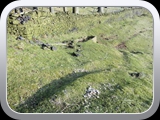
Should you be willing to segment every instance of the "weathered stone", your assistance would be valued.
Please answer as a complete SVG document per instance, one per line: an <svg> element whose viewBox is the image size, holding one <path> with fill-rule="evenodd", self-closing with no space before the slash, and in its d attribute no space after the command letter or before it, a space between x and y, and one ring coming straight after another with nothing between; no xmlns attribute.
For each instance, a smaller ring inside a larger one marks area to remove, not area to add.
<svg viewBox="0 0 160 120"><path fill-rule="evenodd" d="M77 57L81 55L80 54L75 52L73 52L72 55L73 56Z"/></svg>
<svg viewBox="0 0 160 120"><path fill-rule="evenodd" d="M94 96L98 98L100 97L98 95L100 94L99 90L98 90L91 88L91 87L90 85L87 89L85 95L84 93L84 97L86 97L90 98Z"/></svg>
<svg viewBox="0 0 160 120"><path fill-rule="evenodd" d="M96 43L97 43L97 37L96 36L91 40Z"/></svg>
<svg viewBox="0 0 160 120"><path fill-rule="evenodd" d="M52 46L49 48L53 51L56 51L58 49L56 47Z"/></svg>
<svg viewBox="0 0 160 120"><path fill-rule="evenodd" d="M21 36L20 36L15 39L17 40L23 40L26 39Z"/></svg>

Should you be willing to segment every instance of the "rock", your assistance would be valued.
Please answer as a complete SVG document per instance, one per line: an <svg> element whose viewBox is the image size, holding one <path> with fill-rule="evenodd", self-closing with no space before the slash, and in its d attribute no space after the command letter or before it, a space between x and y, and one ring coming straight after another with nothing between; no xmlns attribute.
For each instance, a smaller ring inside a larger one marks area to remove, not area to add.
<svg viewBox="0 0 160 120"><path fill-rule="evenodd" d="M94 96L97 98L99 98L98 94L99 95L100 94L99 90L97 90L93 88L90 86L87 88L85 95L84 93L84 97L86 97L90 98Z"/></svg>
<svg viewBox="0 0 160 120"><path fill-rule="evenodd" d="M56 51L58 49L56 47L52 46L49 48L53 51Z"/></svg>
<svg viewBox="0 0 160 120"><path fill-rule="evenodd" d="M18 16L17 19L21 24L23 24L30 20L30 16L26 15L20 15L22 16Z"/></svg>
<svg viewBox="0 0 160 120"><path fill-rule="evenodd" d="M134 73L130 73L128 74L132 77L138 78L140 75L140 73L136 72L132 72Z"/></svg>
<svg viewBox="0 0 160 120"><path fill-rule="evenodd" d="M92 87L91 89L91 86L89 86L87 91L91 91Z"/></svg>
<svg viewBox="0 0 160 120"><path fill-rule="evenodd" d="M17 40L23 40L26 39L21 36L20 36L15 39Z"/></svg>
<svg viewBox="0 0 160 120"><path fill-rule="evenodd" d="M96 95L99 95L100 93L100 91L98 90L96 90Z"/></svg>
<svg viewBox="0 0 160 120"><path fill-rule="evenodd" d="M68 45L68 48L74 48L74 46L72 45Z"/></svg>
<svg viewBox="0 0 160 120"><path fill-rule="evenodd" d="M77 57L81 55L79 53L73 52L71 55Z"/></svg>
<svg viewBox="0 0 160 120"><path fill-rule="evenodd" d="M76 52L80 52L82 50L80 49L76 49Z"/></svg>
<svg viewBox="0 0 160 120"><path fill-rule="evenodd" d="M42 49L48 48L48 45L43 43L41 46Z"/></svg>
<svg viewBox="0 0 160 120"><path fill-rule="evenodd" d="M88 39L90 39L95 43L97 43L97 37L95 36L88 36L87 40Z"/></svg>
<svg viewBox="0 0 160 120"><path fill-rule="evenodd" d="M83 97L87 97L87 95L83 95Z"/></svg>
<svg viewBox="0 0 160 120"><path fill-rule="evenodd" d="M73 32L78 31L78 28L77 27L73 27L73 28L69 30L69 32Z"/></svg>

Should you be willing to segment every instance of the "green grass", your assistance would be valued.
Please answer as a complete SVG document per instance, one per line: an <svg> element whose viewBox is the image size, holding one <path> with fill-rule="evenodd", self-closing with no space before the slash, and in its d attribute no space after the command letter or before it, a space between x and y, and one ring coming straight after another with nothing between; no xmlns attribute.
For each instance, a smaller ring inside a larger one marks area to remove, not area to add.
<svg viewBox="0 0 160 120"><path fill-rule="evenodd" d="M56 34L54 31L46 37L37 36L37 38L46 43L53 44L57 42L61 42L67 40L74 40L81 37L93 35L97 37L98 43L95 43L90 40L86 42L76 43L81 45L81 55L77 57L71 56L71 53L75 51L76 49L65 48L64 46L57 46L57 51L45 50L41 49L40 46L30 44L27 40L21 41L14 40L16 36L9 34L7 36L7 98L10 108L21 113L82 113L86 112L99 113L120 113L124 112L129 113L140 113L148 110L152 103L153 95L153 49L152 50L153 42L153 22L152 17L149 12L142 9L146 14L141 16L127 16L134 12L130 10L118 14L100 15L88 15L84 16L78 15L74 15L56 14L55 19L60 18L59 24L55 24ZM83 97L85 93L86 89L89 85L100 91L99 98L92 98L88 99ZM115 47L124 42L126 47L119 49ZM136 77L129 75L134 72L140 73L140 76ZM78 31L68 32L74 26L78 28ZM78 69L85 69L87 72L74 72Z"/></svg>

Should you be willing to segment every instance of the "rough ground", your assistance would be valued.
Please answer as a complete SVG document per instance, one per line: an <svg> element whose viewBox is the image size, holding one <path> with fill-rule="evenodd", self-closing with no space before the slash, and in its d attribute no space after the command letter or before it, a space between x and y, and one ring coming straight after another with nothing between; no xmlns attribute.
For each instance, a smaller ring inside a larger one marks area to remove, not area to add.
<svg viewBox="0 0 160 120"><path fill-rule="evenodd" d="M26 13L32 18L22 25L19 21L15 20L16 17L11 15L8 19L7 50L7 99L10 107L14 110L21 113L102 113L140 113L148 110L152 103L153 93L153 63L153 22L151 13L145 9L128 9L119 13L101 14L86 14L82 8L83 15L66 14L59 12L53 15L42 11ZM90 40L91 36L96 36L97 43ZM76 42L78 38L81 42ZM91 8L87 8L88 12ZM85 93L88 95L84 97Z"/></svg>

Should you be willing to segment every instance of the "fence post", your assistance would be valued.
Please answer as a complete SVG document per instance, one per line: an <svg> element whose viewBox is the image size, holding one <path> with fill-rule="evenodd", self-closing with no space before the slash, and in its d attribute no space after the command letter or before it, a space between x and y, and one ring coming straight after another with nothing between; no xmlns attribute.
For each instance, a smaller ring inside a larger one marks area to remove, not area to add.
<svg viewBox="0 0 160 120"><path fill-rule="evenodd" d="M35 10L38 10L38 7L34 7L31 9Z"/></svg>
<svg viewBox="0 0 160 120"><path fill-rule="evenodd" d="M19 8L15 8L15 13L18 13L23 14L24 12L22 7L17 7Z"/></svg>
<svg viewBox="0 0 160 120"><path fill-rule="evenodd" d="M15 13L18 13L18 8L15 8Z"/></svg>
<svg viewBox="0 0 160 120"><path fill-rule="evenodd" d="M98 7L98 12L100 13L104 13L104 7Z"/></svg>
<svg viewBox="0 0 160 120"><path fill-rule="evenodd" d="M63 7L63 12L66 12L64 13L68 12L67 7Z"/></svg>
<svg viewBox="0 0 160 120"><path fill-rule="evenodd" d="M79 7L73 7L73 13L78 14L79 14Z"/></svg>
<svg viewBox="0 0 160 120"><path fill-rule="evenodd" d="M49 7L50 12L53 13L54 13L54 7Z"/></svg>

